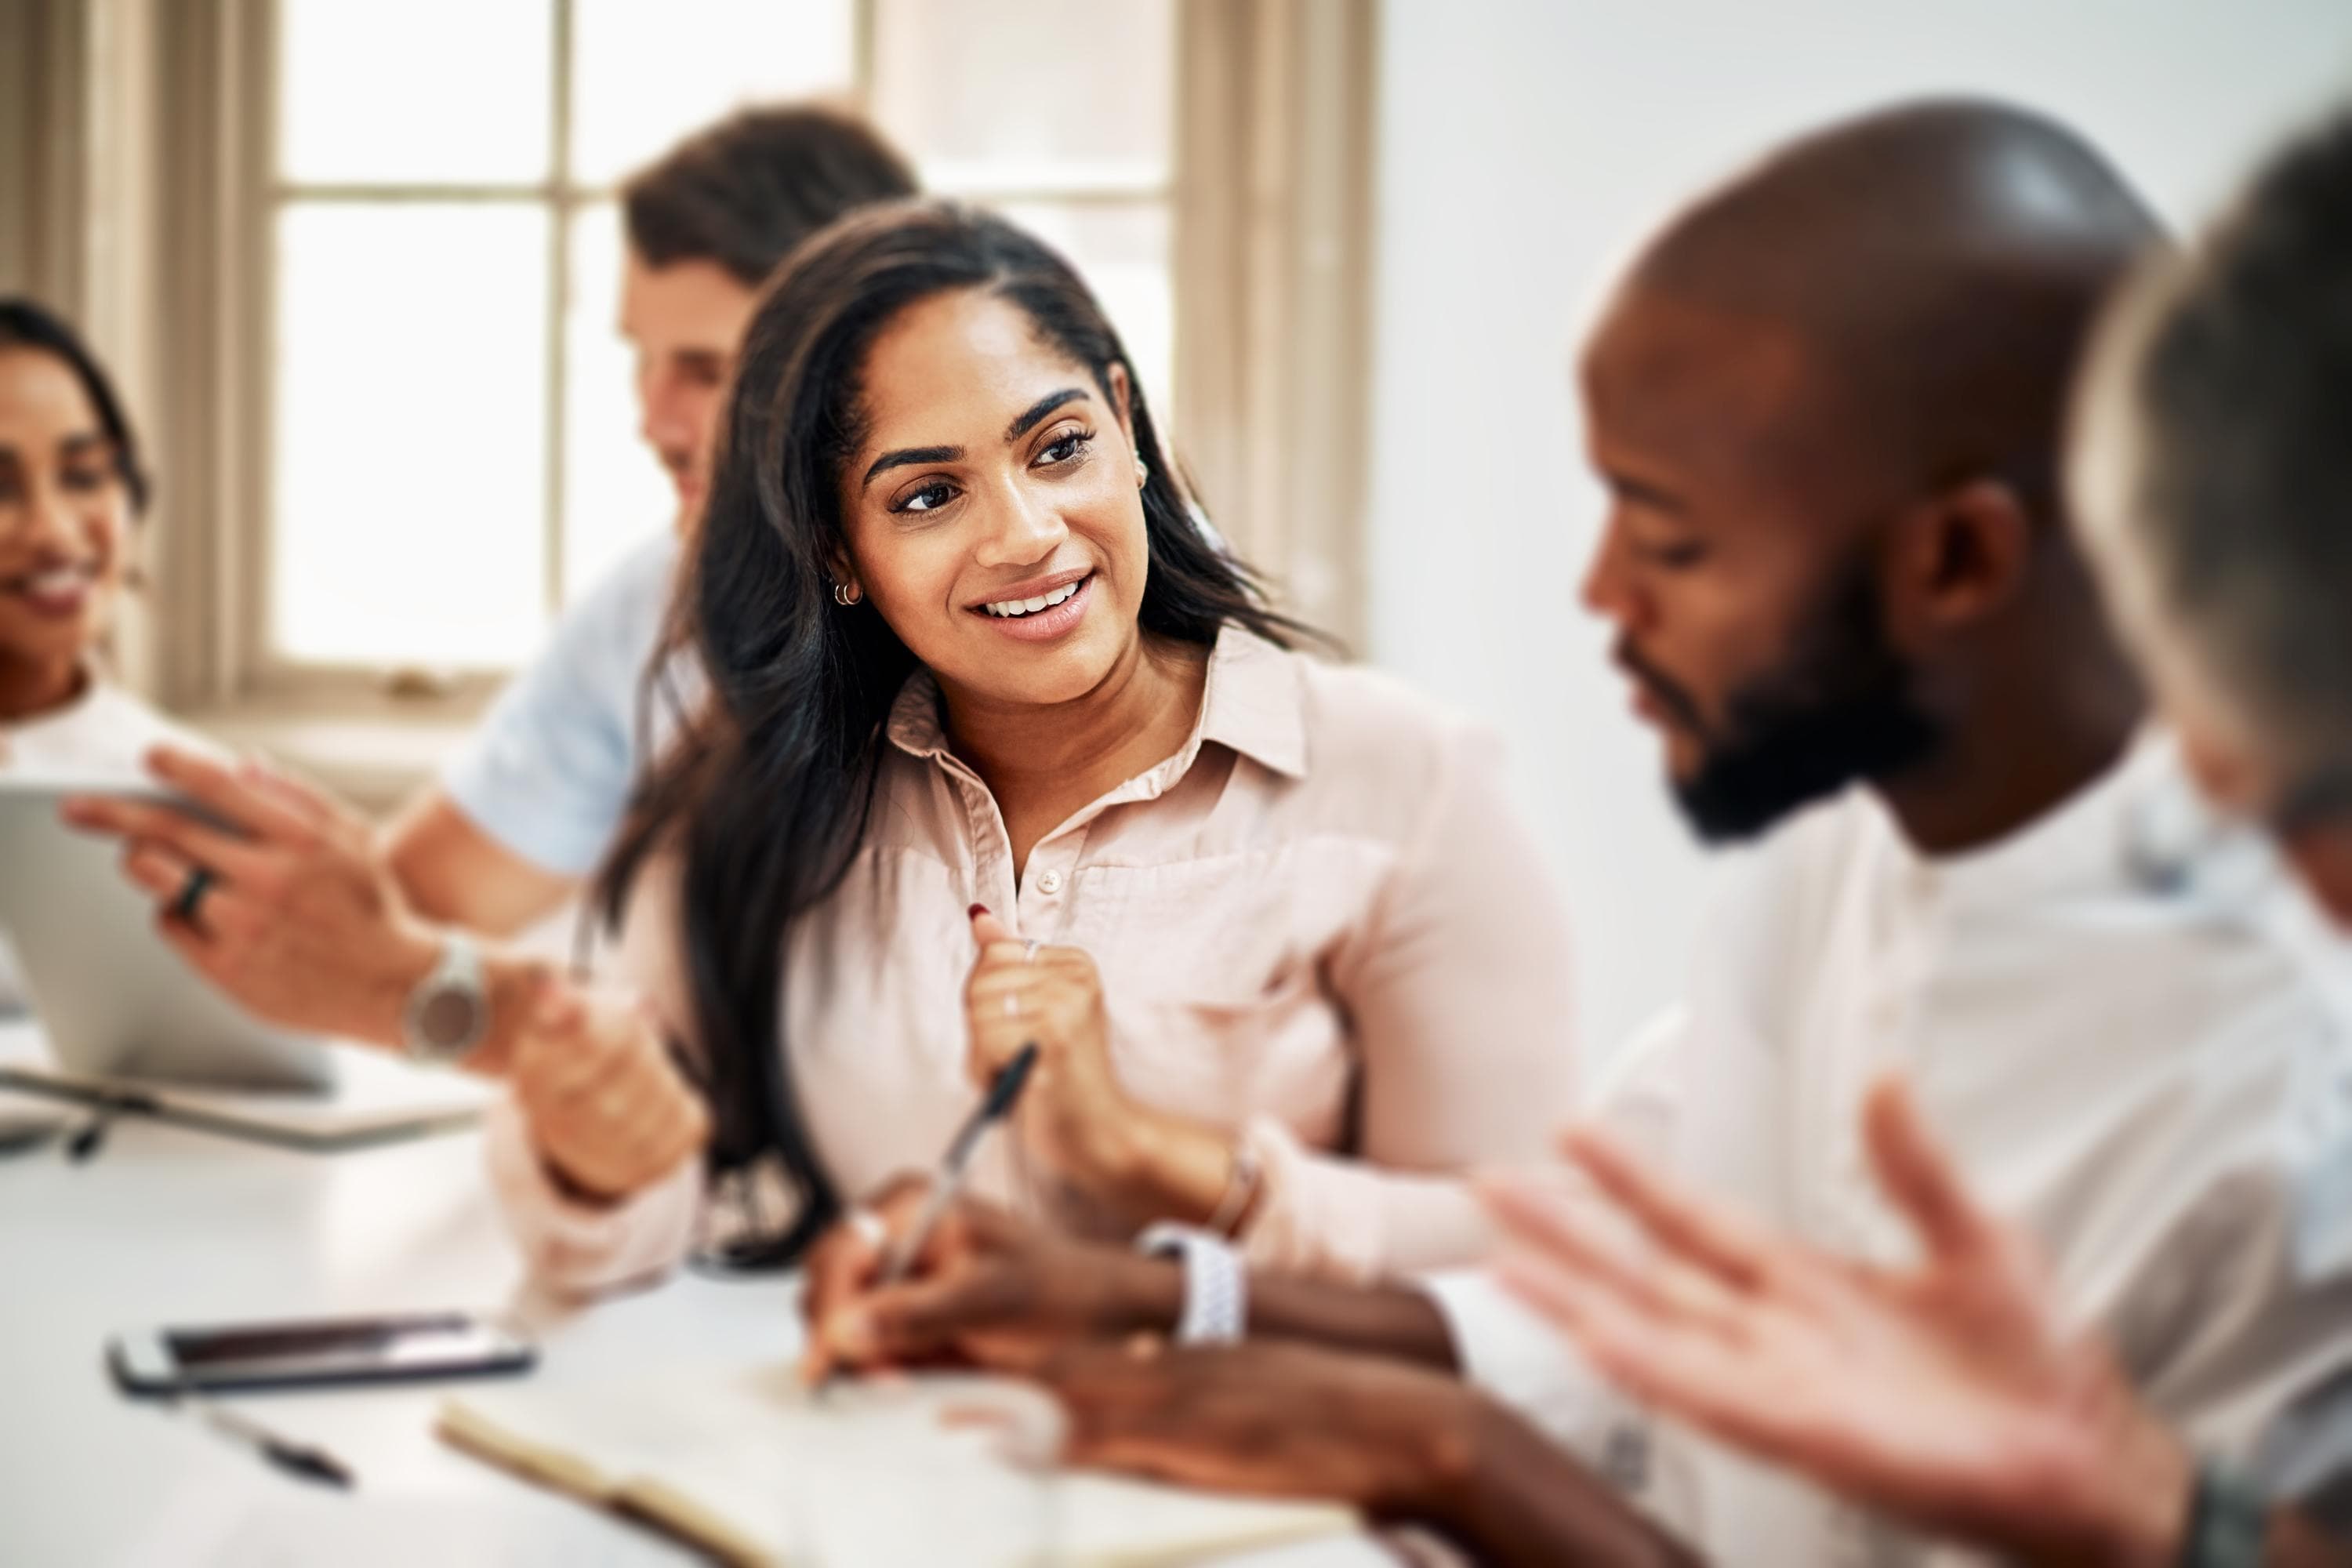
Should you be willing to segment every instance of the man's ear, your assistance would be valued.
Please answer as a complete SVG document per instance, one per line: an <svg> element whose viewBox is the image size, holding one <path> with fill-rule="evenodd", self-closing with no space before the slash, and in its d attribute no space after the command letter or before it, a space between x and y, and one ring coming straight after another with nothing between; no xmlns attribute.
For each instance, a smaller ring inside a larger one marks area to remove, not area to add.
<svg viewBox="0 0 2352 1568"><path fill-rule="evenodd" d="M1914 644L1962 632L1995 615L2023 590L2037 543L2037 527L2012 487L1998 479L1979 479L1938 492L1916 503L1895 521L1891 561L1890 630L1901 641Z"/></svg>

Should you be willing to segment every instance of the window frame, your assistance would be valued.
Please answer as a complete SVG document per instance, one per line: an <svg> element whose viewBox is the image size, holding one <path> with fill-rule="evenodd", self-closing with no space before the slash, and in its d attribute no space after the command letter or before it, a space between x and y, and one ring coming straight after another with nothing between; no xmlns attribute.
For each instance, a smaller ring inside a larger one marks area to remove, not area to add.
<svg viewBox="0 0 2352 1568"><path fill-rule="evenodd" d="M275 164L277 0L41 0L79 19L87 63L84 289L58 296L117 331L98 340L121 366L163 479L146 605L128 630L125 677L174 712L267 749L289 751L335 783L349 773L337 753L369 752L367 774L386 784L470 722L510 670L390 681L383 669L294 663L268 646L274 216L282 194L322 188L278 181ZM1350 641L1360 636L1362 496L1369 391L1370 195L1378 11L1358 0L1178 0L1171 160L1162 181L942 184L941 193L992 204L1162 203L1169 216L1174 341L1172 429L1218 526L1241 552L1269 571L1287 606ZM563 316L572 216L608 192L564 181L562 158L545 182L511 187L551 204L549 519L562 518ZM875 0L854 0L855 98L865 103L874 77ZM556 135L568 136L570 0L557 5ZM551 606L562 581L561 527L549 527L541 553ZM389 731L415 738L407 752L382 739Z"/></svg>

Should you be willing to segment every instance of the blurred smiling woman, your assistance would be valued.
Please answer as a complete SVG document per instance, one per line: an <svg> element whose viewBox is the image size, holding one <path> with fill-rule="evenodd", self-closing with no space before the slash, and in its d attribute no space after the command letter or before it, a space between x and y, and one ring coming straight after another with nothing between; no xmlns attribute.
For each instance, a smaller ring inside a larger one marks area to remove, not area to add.
<svg viewBox="0 0 2352 1568"><path fill-rule="evenodd" d="M179 736L163 719L105 678L100 656L126 577L131 530L148 495L134 436L106 374L68 325L28 300L0 298L0 776L14 773L131 781L141 777L140 760L151 743ZM19 1000L5 948L0 946L0 1012Z"/></svg>
<svg viewBox="0 0 2352 1568"><path fill-rule="evenodd" d="M100 658L128 574L132 527L148 496L134 435L105 373L68 325L28 300L0 298L0 768L136 777L146 747L174 733L164 721L105 679Z"/></svg>
<svg viewBox="0 0 2352 1568"><path fill-rule="evenodd" d="M492 1154L525 1250L557 1283L582 1289L656 1272L685 1253L699 1225L706 1175L780 1164L790 1217L769 1223L765 1256L788 1260L852 1198L900 1171L930 1166L985 1079L1029 1040L1042 1054L1011 1135L982 1156L977 1186L1089 1231L1120 1235L1163 1217L1226 1229L1261 1263L1363 1278L1465 1258L1486 1240L1465 1168L1536 1158L1570 1104L1573 1075L1564 921L1483 739L1381 679L1290 652L1290 628L1193 523L1129 360L1098 306L1063 259L1003 220L944 204L855 216L810 243L774 280L747 337L686 608L715 693L700 732L649 785L605 885L646 1007L553 997L526 1047Z"/></svg>

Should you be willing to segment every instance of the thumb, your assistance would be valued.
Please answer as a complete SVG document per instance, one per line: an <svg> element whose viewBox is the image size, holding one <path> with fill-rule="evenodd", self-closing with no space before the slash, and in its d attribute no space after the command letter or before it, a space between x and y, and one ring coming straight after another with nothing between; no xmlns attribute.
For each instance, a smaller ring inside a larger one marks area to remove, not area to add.
<svg viewBox="0 0 2352 1568"><path fill-rule="evenodd" d="M983 949L995 943L1014 942L1020 940L1005 923L982 905L974 904L971 913L972 935L977 945Z"/></svg>
<svg viewBox="0 0 2352 1568"><path fill-rule="evenodd" d="M1864 1104L1864 1131L1876 1177L1884 1192L1916 1228L1931 1255L1949 1258L1981 1246L1996 1227L1966 1188L1938 1141L1934 1137L1903 1079L1890 1074L1874 1084Z"/></svg>

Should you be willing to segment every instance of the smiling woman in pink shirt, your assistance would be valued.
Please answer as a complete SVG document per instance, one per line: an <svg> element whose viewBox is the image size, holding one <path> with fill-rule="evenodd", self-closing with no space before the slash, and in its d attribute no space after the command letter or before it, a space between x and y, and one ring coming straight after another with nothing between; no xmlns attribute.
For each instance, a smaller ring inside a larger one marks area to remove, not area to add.
<svg viewBox="0 0 2352 1568"><path fill-rule="evenodd" d="M975 1166L976 1189L1101 1235L1170 1218L1228 1229L1259 1264L1365 1279L1462 1261L1486 1242L1467 1170L1536 1159L1571 1106L1574 1073L1565 921L1485 736L1378 675L1308 658L1240 566L1197 527L1117 335L1066 262L1004 220L948 205L907 205L849 219L808 244L772 282L749 332L682 612L710 676L710 705L657 777L605 882L639 1002L553 993L519 1051L491 1153L514 1229L543 1276L578 1290L647 1277L754 1214L767 1259L786 1262L849 1201L901 1171L930 1167L992 1070L1031 1040L1041 1059L1013 1123Z"/></svg>

